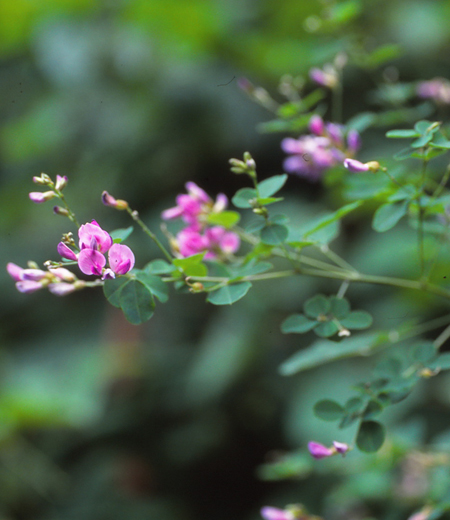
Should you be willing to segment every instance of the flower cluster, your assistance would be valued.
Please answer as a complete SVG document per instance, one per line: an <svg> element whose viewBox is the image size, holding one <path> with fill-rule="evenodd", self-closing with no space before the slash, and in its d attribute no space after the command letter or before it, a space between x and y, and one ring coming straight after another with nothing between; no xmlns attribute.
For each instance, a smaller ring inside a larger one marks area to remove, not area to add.
<svg viewBox="0 0 450 520"><path fill-rule="evenodd" d="M305 177L312 181L319 180L324 171L343 162L346 157L352 157L360 147L360 137L357 131L351 129L345 136L343 127L334 123L325 123L320 116L314 115L309 122L309 129L311 134L301 136L297 139L291 138L282 139L281 146L286 153L293 154L285 160L283 166L286 171Z"/></svg>
<svg viewBox="0 0 450 520"><path fill-rule="evenodd" d="M176 197L176 206L163 211L161 216L165 220L180 218L188 225L175 236L172 246L176 253L183 257L187 257L198 253L205 252L205 259L212 259L225 257L236 252L240 244L240 240L237 234L228 230L222 226L209 226L208 221L209 215L222 212L228 206L228 198L223 194L219 194L214 202L205 191L192 182L188 182L186 186L187 194L181 194Z"/></svg>
<svg viewBox="0 0 450 520"><path fill-rule="evenodd" d="M79 252L77 255L65 242L60 242L57 247L58 252L63 258L77 262L80 269L84 274L100 276L104 279L113 278L117 275L121 275L125 274L133 268L135 262L135 258L133 253L129 247L121 244L113 243L113 239L107 232L103 230L95 220L80 226L78 233L79 239ZM109 267L105 268L107 261L105 257L106 252L108 255Z"/></svg>
<svg viewBox="0 0 450 520"><path fill-rule="evenodd" d="M450 83L447 79L443 78L435 78L431 80L423 81L418 83L416 88L416 92L419 97L427 99L432 99L436 102L440 104L450 104Z"/></svg>
<svg viewBox="0 0 450 520"><path fill-rule="evenodd" d="M342 454L344 456L346 452L350 449L348 445L337 441L333 441L333 446L328 447L316 442L312 441L308 443L308 449L311 455L316 459L320 459L332 456L338 453Z"/></svg>
<svg viewBox="0 0 450 520"><path fill-rule="evenodd" d="M81 289L85 286L85 282L77 279L73 273L63 267L50 268L46 271L39 269L36 263L30 262L29 267L25 269L11 262L7 264L7 270L9 274L16 282L16 288L23 293L31 293L41 289L46 288L52 293L56 295L61 296L72 293L76 290Z"/></svg>

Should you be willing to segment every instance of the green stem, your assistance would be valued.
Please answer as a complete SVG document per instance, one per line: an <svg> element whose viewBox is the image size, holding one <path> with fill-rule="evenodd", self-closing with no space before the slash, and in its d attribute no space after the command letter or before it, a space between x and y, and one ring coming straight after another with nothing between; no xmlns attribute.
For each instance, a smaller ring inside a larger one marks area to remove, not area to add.
<svg viewBox="0 0 450 520"><path fill-rule="evenodd" d="M137 211L130 210L132 209L127 206L127 211L132 218L141 228L155 243L171 264L172 262L172 257L170 254L159 240L155 234L151 231L139 217Z"/></svg>
<svg viewBox="0 0 450 520"><path fill-rule="evenodd" d="M423 218L424 214L424 210L421 204L421 196L423 195L426 178L427 159L424 159L422 165L422 175L420 193L417 199L418 209L418 243L420 266L420 276L423 277L425 270L424 243Z"/></svg>
<svg viewBox="0 0 450 520"><path fill-rule="evenodd" d="M346 261L333 251L329 249L329 245L325 244L324 245L320 247L320 251L338 266L342 268L342 269L349 270L353 272L357 272L357 270Z"/></svg>
<svg viewBox="0 0 450 520"><path fill-rule="evenodd" d="M448 325L440 335L435 339L434 343L433 343L437 351L450 337L450 325Z"/></svg>
<svg viewBox="0 0 450 520"><path fill-rule="evenodd" d="M63 204L68 213L67 217L78 227L76 228L80 228L80 225L76 218L75 214L70 208L67 203L63 194L60 190L54 190L60 200Z"/></svg>

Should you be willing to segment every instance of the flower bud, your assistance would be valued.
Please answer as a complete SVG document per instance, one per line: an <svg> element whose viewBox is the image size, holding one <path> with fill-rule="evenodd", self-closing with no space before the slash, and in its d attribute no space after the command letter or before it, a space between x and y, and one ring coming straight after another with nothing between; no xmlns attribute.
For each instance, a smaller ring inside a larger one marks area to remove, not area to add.
<svg viewBox="0 0 450 520"><path fill-rule="evenodd" d="M48 290L53 294L57 296L64 296L73 292L76 290L75 286L71 283L61 282L58 282L54 283L50 283L48 286Z"/></svg>
<svg viewBox="0 0 450 520"><path fill-rule="evenodd" d="M329 457L335 454L334 450L323 445L322 444L312 441L308 443L308 449L310 453L314 458L319 459Z"/></svg>
<svg viewBox="0 0 450 520"><path fill-rule="evenodd" d="M376 161L371 161L367 163L366 164L371 172L376 173L380 168L380 164Z"/></svg>
<svg viewBox="0 0 450 520"><path fill-rule="evenodd" d="M67 184L68 182L68 178L67 176L63 176L57 175L56 178L55 190L62 191Z"/></svg>
<svg viewBox="0 0 450 520"><path fill-rule="evenodd" d="M316 135L319 136L323 135L325 129L323 120L320 116L316 114L317 115L313 115L309 121L308 127L311 132Z"/></svg>
<svg viewBox="0 0 450 520"><path fill-rule="evenodd" d="M74 282L76 279L75 275L70 271L67 269L61 267L58 267L54 268L49 268L49 270L53 275L62 280L65 282Z"/></svg>
<svg viewBox="0 0 450 520"><path fill-rule="evenodd" d="M202 283L198 282L195 282L191 284L188 284L190 288L190 292L194 293L201 292L204 290L204 286Z"/></svg>
<svg viewBox="0 0 450 520"><path fill-rule="evenodd" d="M346 168L350 171L356 173L368 171L370 169L367 163L366 164L354 159L348 158L346 158L343 163L345 167Z"/></svg>
<svg viewBox="0 0 450 520"><path fill-rule="evenodd" d="M54 206L53 209L54 214L67 217L69 215L69 211L65 208L58 206Z"/></svg>
<svg viewBox="0 0 450 520"><path fill-rule="evenodd" d="M105 190L102 194L102 201L104 205L112 207L116 209L121 210L127 209L128 205L129 204L125 201L120 199L116 199L112 196L106 191Z"/></svg>
<svg viewBox="0 0 450 520"><path fill-rule="evenodd" d="M29 195L30 200L31 200L36 203L42 203L52 199L52 198L56 197L56 193L53 191L49 191L45 192L30 192Z"/></svg>

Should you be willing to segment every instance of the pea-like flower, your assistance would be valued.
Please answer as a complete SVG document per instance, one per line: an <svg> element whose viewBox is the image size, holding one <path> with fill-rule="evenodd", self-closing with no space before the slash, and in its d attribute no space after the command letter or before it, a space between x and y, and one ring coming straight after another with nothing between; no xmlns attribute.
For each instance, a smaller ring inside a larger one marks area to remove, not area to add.
<svg viewBox="0 0 450 520"><path fill-rule="evenodd" d="M105 254L113 244L112 237L107 232L103 230L95 220L92 220L91 223L87 223L81 226L80 227L78 232L79 238L79 244L80 250L88 248Z"/></svg>
<svg viewBox="0 0 450 520"><path fill-rule="evenodd" d="M109 250L108 253L109 266L114 273L120 275L126 274L128 272L133 268L135 263L135 259L134 255L132 251L128 246L120 244L113 244Z"/></svg>
<svg viewBox="0 0 450 520"><path fill-rule="evenodd" d="M337 441L333 441L333 445L331 447L327 447L317 442L312 441L308 443L308 449L311 455L316 459L320 459L329 457L335 455L339 453L343 455L350 449L348 445Z"/></svg>

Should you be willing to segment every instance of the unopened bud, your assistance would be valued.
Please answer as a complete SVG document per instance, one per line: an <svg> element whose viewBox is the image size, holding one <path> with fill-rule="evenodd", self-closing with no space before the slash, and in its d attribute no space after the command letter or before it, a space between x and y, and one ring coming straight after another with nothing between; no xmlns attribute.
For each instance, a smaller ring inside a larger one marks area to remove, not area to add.
<svg viewBox="0 0 450 520"><path fill-rule="evenodd" d="M373 172L374 173L378 172L380 168L380 166L379 162L375 161L371 161L366 163L367 167L368 165L369 170Z"/></svg>
<svg viewBox="0 0 450 520"><path fill-rule="evenodd" d="M425 368L419 371L419 376L427 379L435 376L440 372L440 368L435 368L437 369L432 370L429 368Z"/></svg>
<svg viewBox="0 0 450 520"><path fill-rule="evenodd" d="M195 283L189 284L190 288L190 292L194 293L201 292L204 290L204 286L202 283L198 282L193 282Z"/></svg>
<svg viewBox="0 0 450 520"><path fill-rule="evenodd" d="M68 177L66 176L62 176L58 175L56 176L56 180L55 189L61 191L62 191L67 184L68 182Z"/></svg>
<svg viewBox="0 0 450 520"><path fill-rule="evenodd" d="M53 209L53 211L55 215L66 216L66 218L69 214L69 211L65 208L58 206L54 206Z"/></svg>
<svg viewBox="0 0 450 520"><path fill-rule="evenodd" d="M45 192L30 192L29 195L30 200L31 200L36 203L42 203L52 199L53 198L57 196L55 192L53 191L49 191Z"/></svg>
<svg viewBox="0 0 450 520"><path fill-rule="evenodd" d="M119 210L123 210L128 208L128 204L125 200L117 199L116 199L112 196L106 191L105 190L102 194L102 201L104 205L112 207Z"/></svg>

